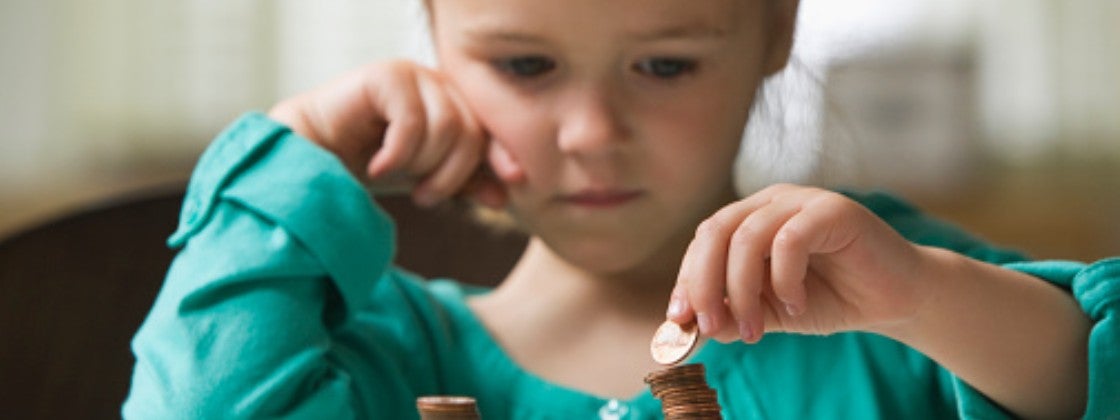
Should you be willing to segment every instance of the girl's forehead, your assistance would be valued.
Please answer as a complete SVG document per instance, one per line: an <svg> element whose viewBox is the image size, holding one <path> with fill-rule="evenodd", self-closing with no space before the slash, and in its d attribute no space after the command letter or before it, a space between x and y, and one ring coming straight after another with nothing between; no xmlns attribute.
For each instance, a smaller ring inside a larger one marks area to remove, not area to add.
<svg viewBox="0 0 1120 420"><path fill-rule="evenodd" d="M503 28L519 28L543 30L555 29L572 31L591 30L608 30L639 35L653 31L730 32L749 22L752 15L758 17L760 0L468 0L426 0L436 28L472 30L476 31Z"/></svg>

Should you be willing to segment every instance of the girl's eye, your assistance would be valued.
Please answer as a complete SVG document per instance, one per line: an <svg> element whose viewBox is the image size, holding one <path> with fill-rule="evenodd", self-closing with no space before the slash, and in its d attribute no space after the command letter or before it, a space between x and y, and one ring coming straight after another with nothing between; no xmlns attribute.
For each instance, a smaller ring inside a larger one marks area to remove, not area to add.
<svg viewBox="0 0 1120 420"><path fill-rule="evenodd" d="M697 65L696 61L687 59L663 58L652 58L654 59L643 60L633 65L636 71L659 78L668 79L675 78L694 71Z"/></svg>
<svg viewBox="0 0 1120 420"><path fill-rule="evenodd" d="M494 66L501 71L519 77L526 78L530 78L542 75L554 69L556 66L555 62L545 57L535 56L526 56L507 59L499 59L494 61Z"/></svg>

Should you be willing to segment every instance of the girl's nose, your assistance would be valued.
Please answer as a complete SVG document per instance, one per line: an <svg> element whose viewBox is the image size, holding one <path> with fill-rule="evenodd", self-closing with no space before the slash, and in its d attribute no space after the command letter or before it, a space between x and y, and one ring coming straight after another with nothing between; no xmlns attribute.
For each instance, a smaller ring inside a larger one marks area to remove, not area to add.
<svg viewBox="0 0 1120 420"><path fill-rule="evenodd" d="M619 106L611 99L618 100L603 91L585 91L573 95L563 108L558 135L559 149L565 153L587 157L610 155L627 137Z"/></svg>

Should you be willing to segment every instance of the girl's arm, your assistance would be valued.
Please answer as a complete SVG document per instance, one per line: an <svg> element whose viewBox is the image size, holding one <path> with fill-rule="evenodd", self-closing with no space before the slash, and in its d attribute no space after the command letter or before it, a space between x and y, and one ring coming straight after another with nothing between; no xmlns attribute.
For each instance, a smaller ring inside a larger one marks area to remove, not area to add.
<svg viewBox="0 0 1120 420"><path fill-rule="evenodd" d="M486 202L499 205L505 196L484 178L472 177L484 159L485 144L481 129L440 74L405 61L369 65L322 87L278 104L269 116L250 114L225 131L203 155L189 185L178 230L169 242L181 248L154 307L132 343L137 362L124 416L150 418L342 418L380 416L396 419L413 415L415 393L438 391L437 352L442 335L426 319L434 311L431 302L388 268L395 238L390 221L372 202L363 183L409 190L419 204L432 204L460 192L471 178Z"/></svg>
<svg viewBox="0 0 1120 420"><path fill-rule="evenodd" d="M903 323L886 325L872 330L902 342L925 354L1010 411L1027 418L1071 418L1082 414L1086 406L1088 379L1088 340L1091 321L1067 292L1030 275L982 262L939 248L925 247L920 250L924 262L914 283L922 286L920 293L926 296L912 319Z"/></svg>
<svg viewBox="0 0 1120 420"><path fill-rule="evenodd" d="M259 114L248 114L220 135L201 158L189 185L179 225L169 244L180 248L155 304L132 343L137 361L123 415L127 418L271 418L302 415L347 418L369 415L376 405L393 411L394 396L408 402L409 386L400 386L391 357L400 345L388 328L370 330L368 346L381 349L385 357L361 359L351 355L361 342L339 340L355 325L355 315L374 306L371 292L382 273L386 272L392 251L393 229L386 216L376 209L365 191L331 155L292 134L287 128ZM368 377L385 381L374 394L360 392L371 387ZM397 320L400 329L409 329L408 320Z"/></svg>
<svg viewBox="0 0 1120 420"><path fill-rule="evenodd" d="M989 247L951 227L925 217L895 200L867 199L858 202L851 197L810 187L777 184L721 209L704 222L687 250L669 306L668 318L681 323L697 321L703 334L725 341L739 339L753 344L768 330L821 335L844 331L869 331L893 337L929 355L992 400L1019 415L1030 417L1115 416L1120 413L1120 276L1120 260L1107 260L1088 265L1064 262L1024 262L1021 257ZM956 387L964 416L970 407L986 405L965 387Z"/></svg>

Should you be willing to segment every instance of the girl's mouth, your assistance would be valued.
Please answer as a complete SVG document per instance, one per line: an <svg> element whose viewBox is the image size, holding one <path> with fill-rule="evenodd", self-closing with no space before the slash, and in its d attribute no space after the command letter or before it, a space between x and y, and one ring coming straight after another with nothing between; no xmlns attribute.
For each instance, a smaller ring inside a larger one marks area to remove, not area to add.
<svg viewBox="0 0 1120 420"><path fill-rule="evenodd" d="M640 197L644 193L639 190L611 189L602 189L590 190L590 189L571 194L560 195L560 201L580 207L593 208L611 208L620 206L628 203Z"/></svg>

